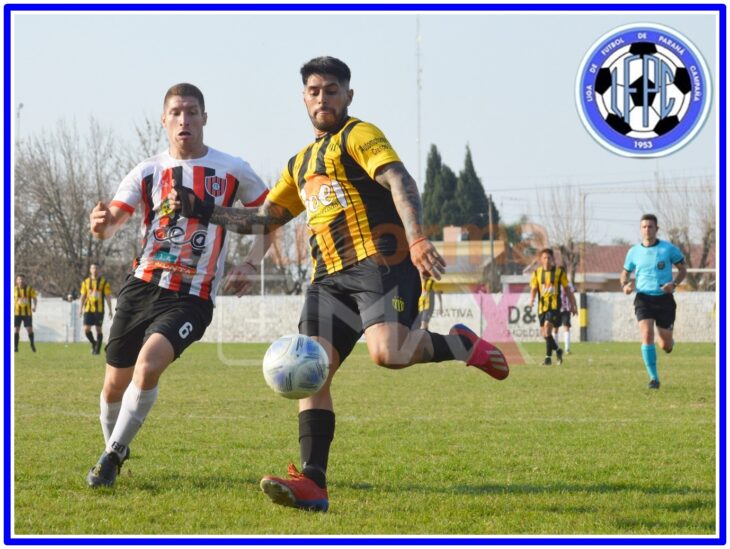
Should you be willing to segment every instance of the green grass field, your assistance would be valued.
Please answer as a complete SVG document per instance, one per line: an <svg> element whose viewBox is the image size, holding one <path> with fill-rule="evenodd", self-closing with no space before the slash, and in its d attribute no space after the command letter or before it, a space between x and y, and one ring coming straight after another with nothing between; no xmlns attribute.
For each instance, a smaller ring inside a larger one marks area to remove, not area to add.
<svg viewBox="0 0 730 549"><path fill-rule="evenodd" d="M93 491L85 486L85 475L103 449L97 406L103 375L102 359L88 355L88 345L40 344L34 356L24 343L15 363L14 534L19 535L480 535L716 535L715 345L680 343L670 357L660 353L661 390L648 391L638 343L578 344L563 366L539 367L543 344L527 344L522 349L531 355L527 365L514 366L510 378L502 383L460 363L429 364L394 372L373 365L361 345L341 369L334 384L337 425L329 466L330 513L313 514L273 505L259 490L258 481L264 474L284 474L289 461L299 464L295 402L275 396L265 384L258 365L266 346L195 344L163 376L156 405L132 446L132 457L125 465L114 489Z"/></svg>

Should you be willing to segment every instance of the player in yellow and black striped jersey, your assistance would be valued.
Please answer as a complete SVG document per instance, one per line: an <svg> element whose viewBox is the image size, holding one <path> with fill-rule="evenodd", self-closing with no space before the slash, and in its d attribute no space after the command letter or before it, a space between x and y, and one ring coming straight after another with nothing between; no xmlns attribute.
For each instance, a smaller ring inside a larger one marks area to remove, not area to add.
<svg viewBox="0 0 730 549"><path fill-rule="evenodd" d="M98 265L92 263L89 268L89 276L82 282L80 291L81 299L81 312L85 334L91 345L91 354L98 355L101 349L103 337L102 328L104 318L105 306L105 300L108 305L108 312L110 320L113 315L111 297L111 288L109 283L104 276L99 276ZM95 340L91 330L92 326L96 326L96 332L97 338Z"/></svg>
<svg viewBox="0 0 730 549"><path fill-rule="evenodd" d="M35 289L26 282L25 274L18 274L15 281L14 292L14 351L18 352L21 324L25 326L29 339L31 350L36 353L36 348L34 342L34 335L32 321L32 317L37 305L37 293Z"/></svg>
<svg viewBox="0 0 730 549"><path fill-rule="evenodd" d="M542 334L546 342L546 355L542 365L550 365L552 361L552 351L556 351L558 365L562 364L563 352L559 347L553 336L554 328L559 327L563 292L568 296L573 316L577 313L575 298L569 284L566 272L562 267L556 266L552 249L547 248L540 251L539 256L541 264L532 275L531 282L530 305L533 306L536 296L538 300L538 315Z"/></svg>
<svg viewBox="0 0 730 549"><path fill-rule="evenodd" d="M429 326L430 320L433 314L435 306L434 299L434 288L435 280L429 277L421 279L421 295L419 299L418 306L420 321L420 328L423 330L427 330Z"/></svg>
<svg viewBox="0 0 730 549"><path fill-rule="evenodd" d="M326 470L335 423L330 385L333 377L364 332L371 360L381 366L397 369L420 363L459 359L501 380L509 373L505 356L495 347L461 324L454 326L448 336L418 329L417 320L420 277L439 279L445 267L444 260L424 233L419 189L381 129L347 114L353 97L348 66L332 56L310 60L301 68L304 101L316 139L292 157L262 206L256 210L206 205L185 188L175 189L180 195L172 203L184 215L217 224L239 233L269 232L305 211L309 233L313 271L299 323L299 332L320 341L330 357L329 379L318 393L299 401L299 439L303 472L290 469L291 479L268 476L261 481L262 490L276 503L323 511L327 509Z"/></svg>

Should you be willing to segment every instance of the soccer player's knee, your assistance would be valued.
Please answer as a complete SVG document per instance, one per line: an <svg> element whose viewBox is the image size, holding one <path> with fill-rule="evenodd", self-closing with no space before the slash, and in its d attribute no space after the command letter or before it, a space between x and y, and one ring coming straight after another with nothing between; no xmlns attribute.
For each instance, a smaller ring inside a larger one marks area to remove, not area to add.
<svg viewBox="0 0 730 549"><path fill-rule="evenodd" d="M673 346L673 341L669 341L662 339L660 339L659 344L660 349L665 352L669 352L672 350Z"/></svg>
<svg viewBox="0 0 730 549"><path fill-rule="evenodd" d="M117 382L111 379L107 379L104 384L102 391L103 398L107 402L117 402L121 400L124 393L129 383L123 382Z"/></svg>
<svg viewBox="0 0 730 549"><path fill-rule="evenodd" d="M371 359L376 365L388 368L402 366L399 360L398 353L386 345L379 345L374 348L370 348L369 351Z"/></svg>

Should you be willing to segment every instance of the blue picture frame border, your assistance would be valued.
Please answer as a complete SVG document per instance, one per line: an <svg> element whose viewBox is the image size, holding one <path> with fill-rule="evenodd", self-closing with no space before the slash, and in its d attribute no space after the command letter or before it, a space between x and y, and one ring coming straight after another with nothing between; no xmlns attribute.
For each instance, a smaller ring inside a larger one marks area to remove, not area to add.
<svg viewBox="0 0 730 549"><path fill-rule="evenodd" d="M716 237L719 260L716 286L718 291L719 359L718 384L718 530L717 536L649 537L192 537L191 538L141 537L60 537L12 536L11 459L11 343L8 329L12 325L9 305L3 316L7 344L3 346L3 543L6 545L726 545L727 499L726 368L726 5L717 3L689 4L4 4L3 256L6 304L10 304L12 228L10 224L13 198L9 191L13 166L11 164L12 13L37 11L437 11L716 12L719 17L718 73L716 83L719 110L719 223Z"/></svg>

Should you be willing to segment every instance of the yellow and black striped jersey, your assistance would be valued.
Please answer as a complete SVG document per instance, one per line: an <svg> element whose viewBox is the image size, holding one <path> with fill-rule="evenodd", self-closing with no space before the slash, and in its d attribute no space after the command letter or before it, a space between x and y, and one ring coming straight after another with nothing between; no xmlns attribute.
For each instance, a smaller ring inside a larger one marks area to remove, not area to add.
<svg viewBox="0 0 730 549"><path fill-rule="evenodd" d="M18 287L17 284L14 288L15 310L14 314L17 316L32 316L32 300L37 298L37 294L34 288L29 285L22 287Z"/></svg>
<svg viewBox="0 0 730 549"><path fill-rule="evenodd" d="M538 314L555 310L559 311L561 306L561 294L564 289L568 287L568 279L565 271L562 267L558 267L548 270L538 267L532 276L530 283L530 288L537 288L538 292Z"/></svg>
<svg viewBox="0 0 730 549"><path fill-rule="evenodd" d="M421 295L419 298L418 306L418 310L421 312L429 310L432 306L432 297L434 284L435 280L431 278L422 279L421 290Z"/></svg>
<svg viewBox="0 0 730 549"><path fill-rule="evenodd" d="M400 253L404 257L392 257L391 261L398 263L408 256L408 247L402 222L398 214L390 191L373 180L379 167L401 160L382 132L372 124L349 117L338 131L324 135L292 157L268 197L273 202L284 207L294 216L306 210L313 267L312 279L315 280L343 269L373 255L393 256Z"/></svg>
<svg viewBox="0 0 730 549"><path fill-rule="evenodd" d="M104 299L111 294L111 290L110 285L104 276L94 279L87 277L82 283L80 291L81 296L86 296L86 300L84 304L84 312L95 313L104 313Z"/></svg>

